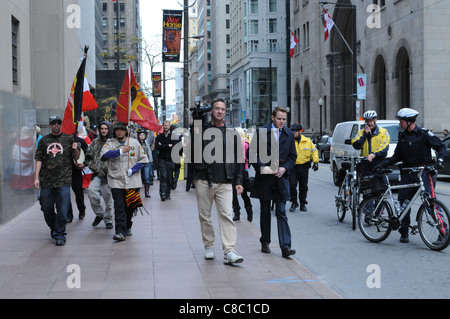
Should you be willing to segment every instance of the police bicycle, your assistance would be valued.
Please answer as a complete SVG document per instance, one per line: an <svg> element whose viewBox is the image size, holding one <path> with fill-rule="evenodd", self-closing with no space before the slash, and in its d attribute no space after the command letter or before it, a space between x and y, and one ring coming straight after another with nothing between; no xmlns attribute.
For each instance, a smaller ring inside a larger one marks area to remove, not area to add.
<svg viewBox="0 0 450 319"><path fill-rule="evenodd" d="M426 191L422 178L422 172L429 172L437 175L437 169L433 166L419 166L421 167L405 168L401 169L410 174L416 174L420 182L408 184L390 186L388 175L392 170L386 169L380 170L381 178L385 178L386 184L386 190L377 195L370 196L362 201L359 206L358 223L361 232L366 239L372 242L378 243L383 241L388 237L392 230L396 230L400 228L401 222L414 203L419 197L422 203L419 208L416 218L417 225L409 226L410 232L413 235L419 233L421 238L427 247L433 250L439 251L444 249L450 244L449 228L450 214L448 208L440 201L433 196ZM404 189L413 187L419 187L411 201L405 201L401 208L392 195L392 190Z"/></svg>
<svg viewBox="0 0 450 319"><path fill-rule="evenodd" d="M340 223L344 220L347 210L351 211L352 217L352 227L354 231L356 228L356 220L357 208L360 202L361 196L359 187L360 173L360 164L362 161L367 159L367 157L353 156L345 156L341 157L337 157L338 158L343 160L342 165L342 169L345 170L345 174L339 188L338 193L335 197L335 202L337 210L337 216Z"/></svg>

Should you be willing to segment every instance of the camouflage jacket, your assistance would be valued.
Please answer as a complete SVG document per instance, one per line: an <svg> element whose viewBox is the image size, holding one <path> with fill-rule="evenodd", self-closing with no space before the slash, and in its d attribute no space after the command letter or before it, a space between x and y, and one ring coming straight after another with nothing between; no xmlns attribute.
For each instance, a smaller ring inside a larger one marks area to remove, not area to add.
<svg viewBox="0 0 450 319"><path fill-rule="evenodd" d="M35 157L36 160L42 162L41 169L39 173L40 186L44 188L56 188L60 187L71 186L72 182L72 166L74 151L73 153L72 145L74 140L73 136L62 134L55 136L50 134L43 137L39 142Z"/></svg>
<svg viewBox="0 0 450 319"><path fill-rule="evenodd" d="M85 166L87 166L91 169L94 174L93 176L103 177L107 177L108 167L108 161L101 161L101 157L100 153L106 141L102 141L100 137L95 139L89 146L88 151L85 156Z"/></svg>

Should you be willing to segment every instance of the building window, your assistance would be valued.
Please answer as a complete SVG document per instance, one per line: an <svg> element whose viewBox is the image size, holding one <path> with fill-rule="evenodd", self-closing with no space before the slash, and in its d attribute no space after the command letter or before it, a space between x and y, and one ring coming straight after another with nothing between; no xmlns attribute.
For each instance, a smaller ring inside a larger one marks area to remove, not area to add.
<svg viewBox="0 0 450 319"><path fill-rule="evenodd" d="M258 44L259 44L258 40L251 40L250 39L248 48L249 52L247 53L253 52L257 52L258 50Z"/></svg>
<svg viewBox="0 0 450 319"><path fill-rule="evenodd" d="M103 3L103 12L106 13L108 8L108 4L107 3Z"/></svg>
<svg viewBox="0 0 450 319"><path fill-rule="evenodd" d="M269 13L270 12L277 12L277 1L275 0L268 0Z"/></svg>
<svg viewBox="0 0 450 319"><path fill-rule="evenodd" d="M277 46L278 48L277 41L276 39L270 39L268 40L269 44L269 51L272 52L277 52Z"/></svg>
<svg viewBox="0 0 450 319"><path fill-rule="evenodd" d="M250 30L249 34L256 34L260 33L258 31L258 20L250 20Z"/></svg>
<svg viewBox="0 0 450 319"><path fill-rule="evenodd" d="M103 18L102 20L102 24L105 29L108 25L108 18Z"/></svg>
<svg viewBox="0 0 450 319"><path fill-rule="evenodd" d="M19 34L19 21L15 18L13 16L11 21L12 23L12 80L13 84L17 86L19 84L18 73L18 56Z"/></svg>
<svg viewBox="0 0 450 319"><path fill-rule="evenodd" d="M269 33L276 33L277 31L277 19L269 19Z"/></svg>
<svg viewBox="0 0 450 319"><path fill-rule="evenodd" d="M258 13L258 0L250 0L250 13Z"/></svg>

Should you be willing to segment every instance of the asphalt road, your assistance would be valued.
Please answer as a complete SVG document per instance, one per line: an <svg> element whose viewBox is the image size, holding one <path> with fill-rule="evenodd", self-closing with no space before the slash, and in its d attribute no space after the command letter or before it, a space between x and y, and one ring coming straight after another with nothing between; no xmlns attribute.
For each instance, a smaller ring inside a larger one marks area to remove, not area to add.
<svg viewBox="0 0 450 319"><path fill-rule="evenodd" d="M358 228L354 231L351 227L351 217L347 215L342 223L337 220L334 198L338 188L332 183L332 175L329 165L321 163L318 172L310 171L307 212L301 212L297 209L294 213L289 212L290 203L287 204L287 213L292 235L292 247L297 250L296 258L318 277L345 298L380 299L447 298L450 290L450 248L440 252L433 251L426 247L419 235L411 236L408 244L399 243L399 233L395 230L384 242L377 244L369 242L363 237ZM450 207L450 178L439 178L436 189L437 197ZM253 223L259 227L259 201L253 200L255 216ZM272 241L277 242L276 217L272 216ZM272 250L277 249L276 243L271 243ZM245 211L242 211L241 219L246 217Z"/></svg>

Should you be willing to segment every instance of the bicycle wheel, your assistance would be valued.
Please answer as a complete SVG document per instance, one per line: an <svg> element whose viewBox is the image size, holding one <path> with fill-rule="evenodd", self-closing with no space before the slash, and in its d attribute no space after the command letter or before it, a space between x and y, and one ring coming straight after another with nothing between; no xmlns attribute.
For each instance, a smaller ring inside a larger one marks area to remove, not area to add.
<svg viewBox="0 0 450 319"><path fill-rule="evenodd" d="M359 205L358 224L361 232L366 239L372 242L379 243L386 239L389 235L392 229L390 224L390 220L392 216L391 208L387 202L378 196L372 196L363 200Z"/></svg>
<svg viewBox="0 0 450 319"><path fill-rule="evenodd" d="M449 229L450 219L449 209L440 201L436 199L428 199L429 205L425 203L420 206L417 216L418 228L421 237L424 242L430 249L438 251L445 249L450 243Z"/></svg>
<svg viewBox="0 0 450 319"><path fill-rule="evenodd" d="M338 194L335 196L335 200L337 211L337 216L339 221L342 222L344 220L347 208L347 202L346 197L347 192L346 181L344 180L339 188Z"/></svg>

